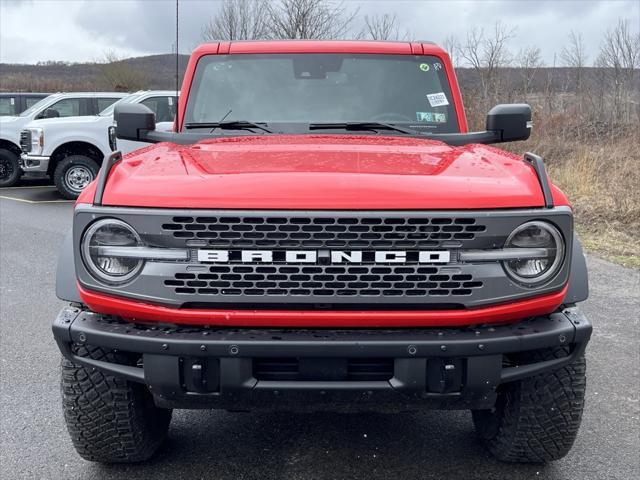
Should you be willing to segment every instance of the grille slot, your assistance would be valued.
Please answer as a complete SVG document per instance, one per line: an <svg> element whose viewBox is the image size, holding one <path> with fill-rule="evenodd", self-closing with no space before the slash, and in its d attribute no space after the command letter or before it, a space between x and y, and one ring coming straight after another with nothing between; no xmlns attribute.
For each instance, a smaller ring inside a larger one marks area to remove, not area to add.
<svg viewBox="0 0 640 480"><path fill-rule="evenodd" d="M486 231L486 226L480 223L474 218L444 218L410 217L406 218L384 217L297 217L260 216L252 217L228 216L174 216L172 222L162 223L162 230L176 238L203 240L211 247L232 247L236 248L259 247L299 247L400 248L422 248L439 247L443 241L463 242L475 239L476 233Z"/></svg>
<svg viewBox="0 0 640 480"><path fill-rule="evenodd" d="M173 289L176 294L222 296L291 296L295 297L314 296L347 297L403 297L414 298L434 295L462 297L471 295L475 289L483 288L483 282L474 280L472 275L441 273L440 267L419 265L399 265L377 266L369 265L347 266L321 265L272 265L218 265L209 267L208 272L198 273L176 273L173 278L164 280L165 287Z"/></svg>
<svg viewBox="0 0 640 480"><path fill-rule="evenodd" d="M368 381L386 381L392 378L394 374L394 358L333 358L329 359L315 358L280 357L254 358L253 363L253 375L257 380L268 381Z"/></svg>
<svg viewBox="0 0 640 480"><path fill-rule="evenodd" d="M20 146L23 153L29 153L31 150L32 142L32 138L31 131L29 130L22 130L20 134Z"/></svg>

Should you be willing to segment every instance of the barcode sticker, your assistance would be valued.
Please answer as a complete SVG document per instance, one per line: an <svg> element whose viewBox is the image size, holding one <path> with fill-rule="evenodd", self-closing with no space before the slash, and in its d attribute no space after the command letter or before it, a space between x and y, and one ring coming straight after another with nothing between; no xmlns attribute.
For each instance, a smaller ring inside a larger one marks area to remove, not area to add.
<svg viewBox="0 0 640 480"><path fill-rule="evenodd" d="M432 94L427 94L427 96L430 106L433 107L444 106L449 105L449 103L447 99L445 94L442 92L438 93Z"/></svg>

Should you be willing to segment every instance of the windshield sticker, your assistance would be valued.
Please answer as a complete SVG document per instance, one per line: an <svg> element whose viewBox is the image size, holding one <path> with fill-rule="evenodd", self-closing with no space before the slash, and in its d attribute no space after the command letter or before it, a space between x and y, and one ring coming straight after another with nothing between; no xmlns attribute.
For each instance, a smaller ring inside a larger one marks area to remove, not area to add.
<svg viewBox="0 0 640 480"><path fill-rule="evenodd" d="M446 123L447 119L447 117L446 113L435 113L434 116L434 121L437 123Z"/></svg>
<svg viewBox="0 0 640 480"><path fill-rule="evenodd" d="M446 123L447 119L447 115L445 113L425 112L416 112L417 121L419 122L442 123Z"/></svg>
<svg viewBox="0 0 640 480"><path fill-rule="evenodd" d="M432 94L427 94L427 96L430 106L433 107L445 106L449 105L449 103L447 99L445 94L442 92L438 93Z"/></svg>
<svg viewBox="0 0 640 480"><path fill-rule="evenodd" d="M434 63L434 68L436 71L440 71L442 68L442 64L438 62Z"/></svg>
<svg viewBox="0 0 640 480"><path fill-rule="evenodd" d="M422 122L433 122L433 113L431 112L416 112L417 121Z"/></svg>
<svg viewBox="0 0 640 480"><path fill-rule="evenodd" d="M419 66L420 70L424 72L428 72L430 69L430 68L429 64L425 63L421 63Z"/></svg>

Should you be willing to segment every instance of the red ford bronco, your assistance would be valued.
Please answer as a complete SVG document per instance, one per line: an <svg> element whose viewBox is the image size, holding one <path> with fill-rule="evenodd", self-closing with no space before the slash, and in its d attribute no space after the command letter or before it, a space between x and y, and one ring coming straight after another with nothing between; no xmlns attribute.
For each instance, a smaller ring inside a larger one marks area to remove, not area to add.
<svg viewBox="0 0 640 480"><path fill-rule="evenodd" d="M62 387L65 418L76 450L86 459L103 462L133 462L150 458L167 433L173 408L406 411L430 408L471 410L478 437L497 458L511 462L545 462L563 457L572 446L580 424L585 392L585 348L593 328L575 304L588 298L586 265L566 196L548 180L541 157L528 153L520 157L487 145L529 138L532 112L526 104L497 105L488 113L485 131L469 133L461 96L449 56L430 43L338 41L254 41L205 44L194 51L186 70L174 132L156 132L154 114L141 104L125 104L116 109L116 138L154 144L123 157L116 151L105 160L97 180L82 193L75 208L72 232L65 241L57 275L57 296L71 303L55 318L53 333L63 354Z"/></svg>

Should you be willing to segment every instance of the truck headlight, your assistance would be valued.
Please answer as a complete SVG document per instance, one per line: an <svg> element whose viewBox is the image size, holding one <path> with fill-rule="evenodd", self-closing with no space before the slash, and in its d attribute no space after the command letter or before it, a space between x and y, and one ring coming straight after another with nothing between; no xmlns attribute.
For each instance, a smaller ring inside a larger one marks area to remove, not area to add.
<svg viewBox="0 0 640 480"><path fill-rule="evenodd" d="M41 154L43 150L44 144L44 132L42 128L29 128L31 135L31 148L30 153L37 155Z"/></svg>
<svg viewBox="0 0 640 480"><path fill-rule="evenodd" d="M116 127L114 126L109 126L108 129L108 141L111 151L115 151L117 150L117 146Z"/></svg>
<svg viewBox="0 0 640 480"><path fill-rule="evenodd" d="M112 247L142 247L142 242L137 232L128 224L120 220L108 218L99 220L92 224L83 235L81 248L83 261L91 274L100 281L111 284L120 284L129 281L139 273L144 264L144 260L126 254L127 248L108 248Z"/></svg>
<svg viewBox="0 0 640 480"><path fill-rule="evenodd" d="M521 225L512 232L505 243L505 248L512 248L535 249L540 253L534 257L505 260L503 264L506 271L513 279L522 284L529 286L536 286L546 282L555 276L561 268L564 259L565 247L564 241L558 229L549 223L541 221L531 221Z"/></svg>

